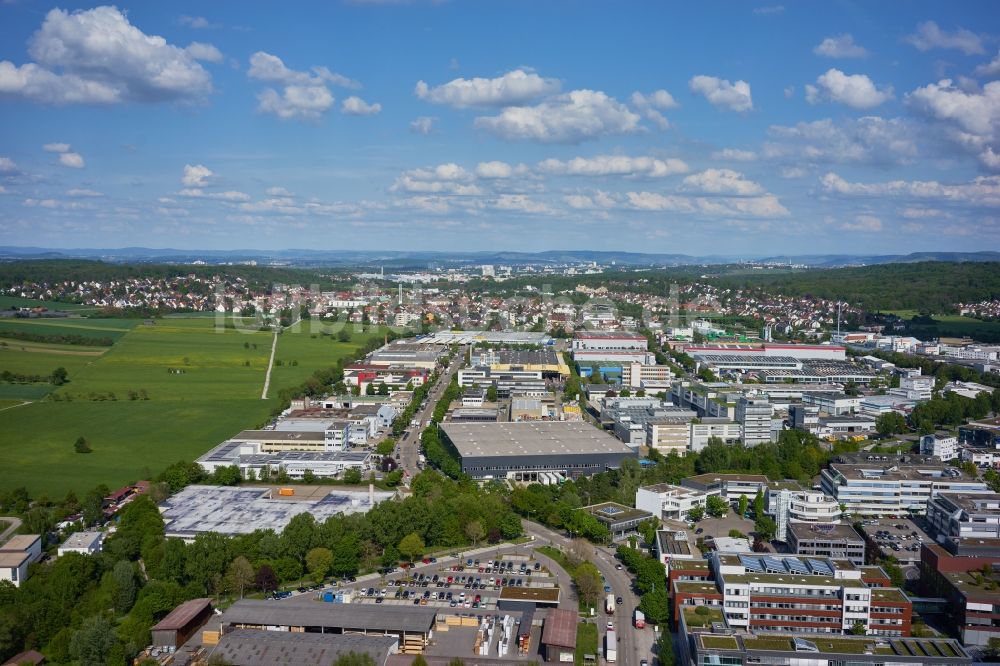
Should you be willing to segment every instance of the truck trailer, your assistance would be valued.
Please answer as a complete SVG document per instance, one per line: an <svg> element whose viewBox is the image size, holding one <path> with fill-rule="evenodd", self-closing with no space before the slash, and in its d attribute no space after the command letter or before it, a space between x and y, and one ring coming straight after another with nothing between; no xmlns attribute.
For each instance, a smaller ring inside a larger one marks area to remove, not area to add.
<svg viewBox="0 0 1000 666"><path fill-rule="evenodd" d="M615 630L608 630L606 634L605 647L605 660L609 663L615 663L617 656L617 638Z"/></svg>

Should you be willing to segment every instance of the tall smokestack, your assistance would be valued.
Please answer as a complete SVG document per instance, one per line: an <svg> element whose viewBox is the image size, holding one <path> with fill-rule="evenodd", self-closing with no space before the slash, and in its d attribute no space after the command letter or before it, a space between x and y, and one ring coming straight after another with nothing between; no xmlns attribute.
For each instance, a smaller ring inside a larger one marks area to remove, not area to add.
<svg viewBox="0 0 1000 666"><path fill-rule="evenodd" d="M370 507L374 507L374 484L370 482L369 487L369 503Z"/></svg>

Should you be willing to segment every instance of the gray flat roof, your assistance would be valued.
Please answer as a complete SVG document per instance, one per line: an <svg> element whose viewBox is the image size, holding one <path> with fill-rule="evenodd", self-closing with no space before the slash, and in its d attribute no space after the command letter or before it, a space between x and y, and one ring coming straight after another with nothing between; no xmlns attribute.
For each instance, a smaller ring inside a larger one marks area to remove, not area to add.
<svg viewBox="0 0 1000 666"><path fill-rule="evenodd" d="M246 599L236 602L223 614L221 621L223 626L238 624L321 627L351 630L362 630L425 633L431 631L437 614L436 609L423 607L366 604L348 604L328 603L299 597L286 600L254 600Z"/></svg>
<svg viewBox="0 0 1000 666"><path fill-rule="evenodd" d="M863 537L856 532L850 524L818 524L789 522L788 529L799 540L825 540L863 542Z"/></svg>
<svg viewBox="0 0 1000 666"><path fill-rule="evenodd" d="M322 431L292 431L270 430L247 430L239 433L231 439L235 441L286 441L290 442L301 441L325 441L325 433Z"/></svg>
<svg viewBox="0 0 1000 666"><path fill-rule="evenodd" d="M210 531L228 535L249 533L257 529L272 529L279 533L294 516L303 513L311 513L319 523L334 515L366 512L371 508L368 492L362 487L351 493L340 487L330 487L330 491L318 499L293 497L269 498L271 490L267 488L191 485L170 497L160 505L167 535L193 538L196 534ZM375 503L391 498L394 493L375 491Z"/></svg>
<svg viewBox="0 0 1000 666"><path fill-rule="evenodd" d="M96 531L82 531L74 533L67 538L60 548L87 549L91 548L99 541L103 539L105 533Z"/></svg>
<svg viewBox="0 0 1000 666"><path fill-rule="evenodd" d="M278 663L284 666L315 666L319 664L333 664L339 656L350 652L366 654L372 657L376 666L381 666L399 641L392 636L344 634L294 633L239 629L230 632L222 636L217 646L210 648L209 656L220 656L223 662L244 666L271 666Z"/></svg>
<svg viewBox="0 0 1000 666"><path fill-rule="evenodd" d="M440 426L462 457L550 455L617 454L632 455L633 451L619 440L585 422L557 421L534 421L528 422L472 423L445 423Z"/></svg>

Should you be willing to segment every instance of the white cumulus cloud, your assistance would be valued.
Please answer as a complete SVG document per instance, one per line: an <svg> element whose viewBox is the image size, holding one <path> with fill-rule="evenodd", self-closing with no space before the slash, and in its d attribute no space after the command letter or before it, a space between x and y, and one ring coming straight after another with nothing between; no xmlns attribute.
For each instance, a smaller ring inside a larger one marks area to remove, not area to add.
<svg viewBox="0 0 1000 666"><path fill-rule="evenodd" d="M670 93L663 89L659 89L647 95L637 91L632 93L631 100L632 104L642 115L662 129L669 129L669 122L660 111L675 108L679 105Z"/></svg>
<svg viewBox="0 0 1000 666"><path fill-rule="evenodd" d="M860 58L867 57L868 53L867 49L855 43L852 35L848 33L825 38L819 45L814 48L815 54L833 58Z"/></svg>
<svg viewBox="0 0 1000 666"><path fill-rule="evenodd" d="M61 165L72 168L82 168L86 165L84 159L80 154L73 152L64 152L59 154L58 161Z"/></svg>
<svg viewBox="0 0 1000 666"><path fill-rule="evenodd" d="M561 84L556 80L542 77L531 71L516 69L495 78L458 78L444 84L432 87L422 80L415 85L415 95L423 101L436 104L442 104L458 108L475 107L489 107L519 105L558 92Z"/></svg>
<svg viewBox="0 0 1000 666"><path fill-rule="evenodd" d="M218 63L223 61L223 55L219 49L212 44L197 42L192 42L185 50L189 56L196 60L208 61L209 62Z"/></svg>
<svg viewBox="0 0 1000 666"><path fill-rule="evenodd" d="M748 179L742 173L727 169L707 169L705 171L687 176L682 183L684 189L714 194L724 194L744 196L758 195L763 192L763 188L757 183Z"/></svg>
<svg viewBox="0 0 1000 666"><path fill-rule="evenodd" d="M37 102L58 104L87 103L109 104L127 101L149 102L201 100L212 91L211 76L186 49L169 44L163 37L146 34L130 23L127 17L115 7L101 6L93 9L70 12L55 8L47 13L42 25L29 41L29 53L35 61L18 66L9 61L0 61L0 95L24 98Z"/></svg>
<svg viewBox="0 0 1000 666"><path fill-rule="evenodd" d="M221 191L217 192L211 191L206 191L200 188L186 188L178 192L179 196L190 198L196 198L217 200L236 203L250 201L250 195L237 191Z"/></svg>
<svg viewBox="0 0 1000 666"><path fill-rule="evenodd" d="M183 169L183 174L181 180L182 184L188 187L194 187L196 188L205 187L215 175L212 170L200 164L194 165L185 165Z"/></svg>
<svg viewBox="0 0 1000 666"><path fill-rule="evenodd" d="M267 88L258 94L258 110L285 119L317 120L334 106L335 98L328 88L328 84L351 89L360 88L360 84L356 81L322 66L314 66L308 71L301 71L288 68L278 56L259 50L251 56L248 76L256 80L282 86L280 92L273 88Z"/></svg>
<svg viewBox="0 0 1000 666"><path fill-rule="evenodd" d="M726 148L719 151L713 152L711 156L713 159L722 160L746 162L757 160L757 152L730 148Z"/></svg>
<svg viewBox="0 0 1000 666"><path fill-rule="evenodd" d="M510 164L500 161L480 162L475 169L475 173L477 177L487 179L502 179L509 178L513 175L514 169Z"/></svg>
<svg viewBox="0 0 1000 666"><path fill-rule="evenodd" d="M851 221L847 221L841 224L840 228L846 231L873 232L881 231L883 226L880 218L870 215L862 214L857 216Z"/></svg>
<svg viewBox="0 0 1000 666"><path fill-rule="evenodd" d="M734 83L717 77L699 75L692 78L689 83L690 89L694 92L702 95L711 103L716 106L739 112L745 112L753 109L753 105L750 84L740 79Z"/></svg>
<svg viewBox="0 0 1000 666"><path fill-rule="evenodd" d="M767 130L773 140L765 142L762 153L765 158L793 160L797 166L803 163L853 163L890 164L904 162L916 156L918 151L914 138L917 132L912 122L897 118L887 119L877 116L866 116L856 119L846 119L836 122L830 119L799 123L793 126L772 126Z"/></svg>
<svg viewBox="0 0 1000 666"><path fill-rule="evenodd" d="M992 61L977 66L974 71L976 75L981 76L993 77L1000 74L1000 53L999 51Z"/></svg>
<svg viewBox="0 0 1000 666"><path fill-rule="evenodd" d="M9 173L17 171L17 167L14 161L7 157L0 156L0 173Z"/></svg>
<svg viewBox="0 0 1000 666"><path fill-rule="evenodd" d="M342 112L348 115L357 115L361 116L378 114L382 108L380 103L369 104L359 97L355 96L350 96L342 102Z"/></svg>
<svg viewBox="0 0 1000 666"><path fill-rule="evenodd" d="M982 165L991 169L1000 169L1000 159L996 158L1000 146L1000 81L991 81L978 90L968 91L956 86L948 78L917 89L907 95L906 100L909 105L943 124L947 129L949 138L962 149L977 155Z"/></svg>
<svg viewBox="0 0 1000 666"><path fill-rule="evenodd" d="M465 196L484 194L482 189L475 184L475 176L459 165L454 163L446 163L433 167L413 169L405 172L398 178L390 188L391 192L404 192L422 194L447 194Z"/></svg>
<svg viewBox="0 0 1000 666"><path fill-rule="evenodd" d="M943 49L958 49L967 55L981 54L985 53L980 36L964 28L959 28L951 32L943 30L933 21L927 21L918 25L915 34L907 36L904 40L920 50L925 51L938 48Z"/></svg>
<svg viewBox="0 0 1000 666"><path fill-rule="evenodd" d="M862 74L848 75L838 69L832 68L817 78L817 86L806 85L806 98L809 103L814 104L826 100L844 104L856 109L869 109L880 105L893 98L893 90L891 86L878 88L867 75Z"/></svg>
<svg viewBox="0 0 1000 666"><path fill-rule="evenodd" d="M417 134L428 135L433 131L433 125L436 119L432 117L422 116L411 121L410 126L410 131Z"/></svg>
<svg viewBox="0 0 1000 666"><path fill-rule="evenodd" d="M918 199L948 201L987 207L1000 207L1000 176L980 176L968 183L946 184L935 181L915 181L897 180L873 183L850 182L831 172L823 176L821 183L825 192L832 194L854 197L904 197Z"/></svg>
<svg viewBox="0 0 1000 666"><path fill-rule="evenodd" d="M43 145L43 150L47 152L62 153L69 152L71 148L71 145L67 143L57 142L49 143Z"/></svg>
<svg viewBox="0 0 1000 666"><path fill-rule="evenodd" d="M513 106L505 108L497 115L476 118L475 126L493 133L502 138L512 140L531 140L548 143L577 143L606 135L635 133L640 130L640 116L630 110L622 103L600 91L586 90L577 90L549 98L534 106Z"/></svg>
<svg viewBox="0 0 1000 666"><path fill-rule="evenodd" d="M681 160L673 158L664 159L642 156L637 157L608 155L600 155L592 157L578 157L565 161L554 159L547 159L537 164L537 170L542 173L561 175L584 176L625 176L664 177L689 171L688 165Z"/></svg>

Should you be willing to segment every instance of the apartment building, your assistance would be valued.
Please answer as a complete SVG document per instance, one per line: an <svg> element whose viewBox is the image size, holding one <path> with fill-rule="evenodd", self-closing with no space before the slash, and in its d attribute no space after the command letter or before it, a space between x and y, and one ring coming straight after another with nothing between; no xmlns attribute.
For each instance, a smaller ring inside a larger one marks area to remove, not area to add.
<svg viewBox="0 0 1000 666"><path fill-rule="evenodd" d="M924 513L931 498L941 492L959 492L981 494L991 492L985 483L969 476L960 470L940 463L912 462L900 460L902 466L888 462L882 463L876 462L859 464L834 462L821 471L821 485L824 492L846 507L846 512L856 516L860 515L871 516L900 515L907 513Z"/></svg>
<svg viewBox="0 0 1000 666"><path fill-rule="evenodd" d="M845 560L768 555L712 553L708 560L713 579L712 583L670 580L673 597L675 623L688 606L706 605L717 608L730 629L742 629L760 633L785 632L841 635L851 633L860 625L869 636L910 636L912 603L905 593L896 588L870 587L869 583L881 585L885 577Z"/></svg>

